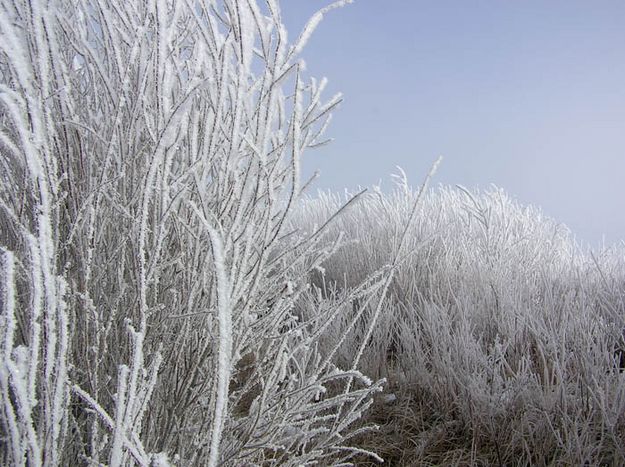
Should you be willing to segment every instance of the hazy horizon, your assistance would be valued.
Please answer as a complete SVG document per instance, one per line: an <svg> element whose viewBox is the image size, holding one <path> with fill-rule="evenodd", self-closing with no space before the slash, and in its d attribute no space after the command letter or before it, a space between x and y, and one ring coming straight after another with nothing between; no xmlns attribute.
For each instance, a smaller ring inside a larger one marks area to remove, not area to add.
<svg viewBox="0 0 625 467"><path fill-rule="evenodd" d="M389 186L396 166L402 166L414 186L420 182L437 156L445 157L433 182L485 188L494 183L524 204L540 206L545 214L567 225L579 240L597 247L604 235L607 245L625 239L625 184L621 183L625 165L625 3L543 2L504 3L478 2L467 3L360 0L326 15L304 52L308 76L329 77L326 97L341 90L345 101L335 114L327 135L336 139L331 145L304 154L304 176L320 169L321 176L313 188L340 191L380 183ZM292 0L281 5L290 38L294 40L309 16L330 1Z"/></svg>

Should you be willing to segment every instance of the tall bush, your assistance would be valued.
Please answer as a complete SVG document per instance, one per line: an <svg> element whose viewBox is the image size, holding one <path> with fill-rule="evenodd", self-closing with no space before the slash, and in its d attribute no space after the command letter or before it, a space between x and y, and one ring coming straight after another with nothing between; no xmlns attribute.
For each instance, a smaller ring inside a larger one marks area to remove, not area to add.
<svg viewBox="0 0 625 467"><path fill-rule="evenodd" d="M318 342L328 326L346 312L334 305L309 318L295 312L294 304L307 289L307 278L337 245L321 241L323 230L306 235L285 230L285 220L303 190L298 167L303 151L323 143L323 132L341 96L321 100L326 81L304 80L299 56L311 33L327 11L349 2L336 2L314 15L294 42L289 42L277 0L260 5L254 0L159 0L145 1L35 0L28 2L0 1L0 196L2 317L0 323L0 463L18 465L74 465L78 463L121 465L211 465L341 463L360 450L350 446L350 437L358 433L353 425L379 388L351 366L341 369L323 354ZM378 293L385 274L377 274L357 289L362 296Z"/></svg>

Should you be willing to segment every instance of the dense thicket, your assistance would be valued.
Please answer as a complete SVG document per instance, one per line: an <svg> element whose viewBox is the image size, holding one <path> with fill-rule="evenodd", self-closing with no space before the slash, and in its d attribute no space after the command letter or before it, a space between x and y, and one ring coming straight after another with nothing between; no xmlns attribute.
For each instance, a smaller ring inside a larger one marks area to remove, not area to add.
<svg viewBox="0 0 625 467"><path fill-rule="evenodd" d="M370 419L384 425L382 432L361 442L387 459L405 465L619 465L625 463L625 249L616 246L594 254L577 246L565 226L543 216L539 209L521 206L496 187L481 193L461 189L443 188L427 192L422 198L406 241L407 255L396 272L374 332L361 361L362 371L375 378L387 377L389 396L371 412ZM354 284L389 261L400 230L404 228L416 196L402 177L394 193L373 193L339 217L331 228L331 237L341 235L352 241L322 264L324 272L312 278L324 291L316 298L310 297L308 311L341 300ZM309 230L344 202L340 195L326 194L303 202L293 222ZM345 361L356 351L365 331L346 322L321 339L324 346L342 341L337 361ZM362 325L374 312L364 310ZM345 306L362 306L362 302L352 301Z"/></svg>

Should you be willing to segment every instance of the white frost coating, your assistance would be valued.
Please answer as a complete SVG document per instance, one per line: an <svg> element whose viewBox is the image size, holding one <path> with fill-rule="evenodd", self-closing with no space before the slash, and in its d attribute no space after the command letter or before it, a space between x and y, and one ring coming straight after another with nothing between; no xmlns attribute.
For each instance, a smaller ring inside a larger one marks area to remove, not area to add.
<svg viewBox="0 0 625 467"><path fill-rule="evenodd" d="M212 227L198 208L192 203L192 208L205 227L210 237L217 284L217 314L219 334L218 353L217 390L215 406L215 414L212 425L209 459L209 466L216 466L219 462L219 451L224 421L227 412L228 392L231 373L232 343L232 321L230 301L230 288L226 266L222 240L219 232Z"/></svg>
<svg viewBox="0 0 625 467"><path fill-rule="evenodd" d="M288 353L285 351L280 354L279 358L280 364L278 377L278 381L283 381L285 380L287 375Z"/></svg>
<svg viewBox="0 0 625 467"><path fill-rule="evenodd" d="M17 418L10 400L9 368L15 328L15 296L14 273L14 257L11 252L1 248L0 250L3 254L3 267L4 283L1 291L3 307L2 321L0 321L0 328L3 332L0 348L0 391L2 392L3 412L3 418L6 420L10 442L9 446L12 451L13 461L17 463L23 462L25 454L25 447L22 443L20 431Z"/></svg>
<svg viewBox="0 0 625 467"><path fill-rule="evenodd" d="M314 14L309 20L300 34L297 42L292 51L293 55L298 55L303 49L310 38L312 34L323 18L323 9Z"/></svg>
<svg viewBox="0 0 625 467"><path fill-rule="evenodd" d="M111 450L110 459L109 463L111 467L117 467L122 465L124 440L126 431L125 421L126 399L126 392L129 369L126 365L120 365L118 377L118 381L116 399L116 412L113 442Z"/></svg>
<svg viewBox="0 0 625 467"><path fill-rule="evenodd" d="M353 2L353 0L340 0L317 11L308 21L301 32L299 37L292 49L291 54L294 56L298 56L306 45L312 34L322 20L324 15L331 10L342 7Z"/></svg>
<svg viewBox="0 0 625 467"><path fill-rule="evenodd" d="M296 197L299 193L300 177L301 138L301 130L302 108L301 100L302 98L302 92L301 88L299 70L298 71L296 77L294 104L292 120L292 167L293 193Z"/></svg>
<svg viewBox="0 0 625 467"><path fill-rule="evenodd" d="M151 462L151 466L154 467L170 467L171 465L168 458L166 454L162 453L160 453L152 456Z"/></svg>
<svg viewBox="0 0 625 467"><path fill-rule="evenodd" d="M40 341L40 325L39 321L43 304L43 299L40 286L35 286L33 292L33 303L31 311L31 316L33 331L30 343L32 357L29 372L29 393L32 398L30 403L34 406L36 403L36 386L40 373L39 363ZM27 238L32 263L31 270L31 280L33 284L40 284L41 278L40 258L38 254L38 248L36 238L30 233Z"/></svg>
<svg viewBox="0 0 625 467"><path fill-rule="evenodd" d="M60 438L67 428L67 418L66 414L69 401L67 357L69 352L69 326L65 296L67 285L63 277L57 277L55 282L57 287L58 299L56 306L58 324L57 329L58 335L58 345L57 356L55 364L55 374L53 394L53 416L52 443L51 450L57 451L61 445Z"/></svg>
<svg viewBox="0 0 625 467"><path fill-rule="evenodd" d="M254 18L247 1L237 1L237 6L239 17L239 29L241 37L240 45L241 53L241 62L244 72L249 72L251 66L255 36L255 32L256 28Z"/></svg>

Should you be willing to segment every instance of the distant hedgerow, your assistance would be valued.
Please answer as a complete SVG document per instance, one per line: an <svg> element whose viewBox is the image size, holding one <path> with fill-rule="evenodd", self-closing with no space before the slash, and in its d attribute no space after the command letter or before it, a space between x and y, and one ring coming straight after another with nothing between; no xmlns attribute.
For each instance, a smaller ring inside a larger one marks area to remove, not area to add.
<svg viewBox="0 0 625 467"><path fill-rule="evenodd" d="M537 208L521 206L497 188L475 193L460 187L435 189L423 195L405 243L406 257L395 273L380 315L361 360L361 370L374 378L388 378L387 394L366 418L383 426L381 433L361 439L361 445L400 465L614 465L625 464L625 340L625 251L617 246L595 254L577 247L566 227L544 216ZM312 279L323 290L319 298L310 297L310 315L319 304L343 303L349 289L388 262L397 242L397 233L407 224L416 196L402 176L398 188L392 193L375 192L338 218L328 231L329 240L341 236L351 241L322 263L323 272ZM324 194L303 201L292 221L303 229L312 229L344 202L340 195ZM345 322L335 325L321 338L321 345L332 349L335 342L342 342L335 358L339 365L356 352L366 330ZM374 312L367 304L360 324L366 324ZM364 301L353 299L345 306L362 306Z"/></svg>

